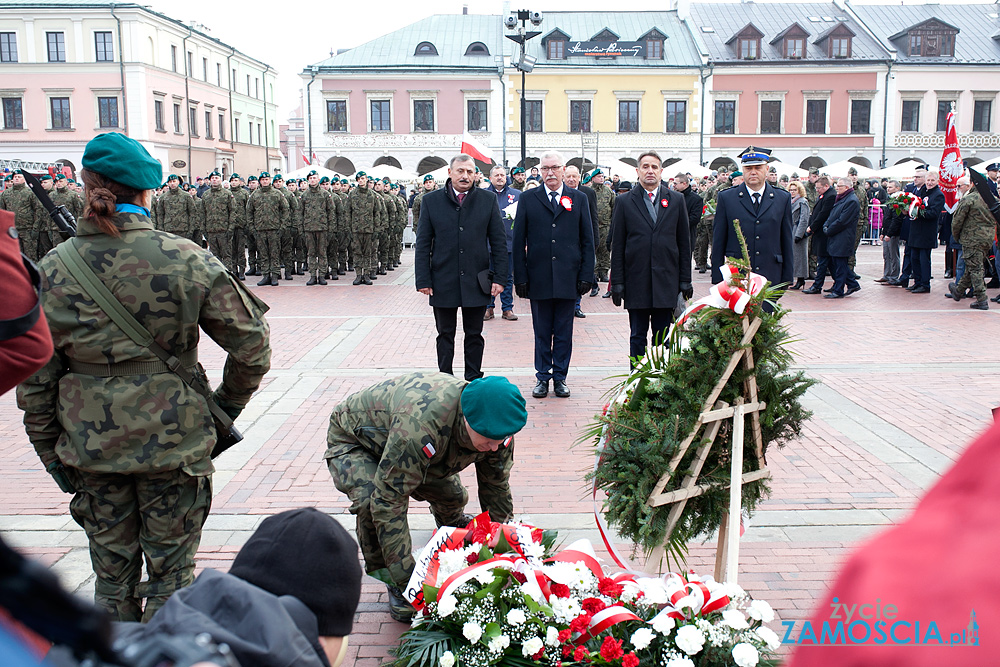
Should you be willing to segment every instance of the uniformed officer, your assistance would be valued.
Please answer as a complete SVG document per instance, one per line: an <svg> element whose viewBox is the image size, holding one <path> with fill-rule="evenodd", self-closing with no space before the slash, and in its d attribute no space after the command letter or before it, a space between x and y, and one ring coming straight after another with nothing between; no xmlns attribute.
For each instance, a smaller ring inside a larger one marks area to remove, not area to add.
<svg viewBox="0 0 1000 667"><path fill-rule="evenodd" d="M279 174L275 174L272 180L272 188L280 192L285 198L288 205L288 216L280 229L280 261L284 268L284 280L293 280L293 276L297 274L295 266L294 250L297 237L301 214L298 199L285 186L283 176Z"/></svg>
<svg viewBox="0 0 1000 667"><path fill-rule="evenodd" d="M243 184L242 180L238 174L234 173L230 179L230 191L234 199L234 211L230 242L232 260L229 270L241 280L245 280L247 254L246 256L247 237L246 205L249 195Z"/></svg>
<svg viewBox="0 0 1000 667"><path fill-rule="evenodd" d="M415 196L411 206L412 214L412 228L415 235L417 232L422 197L426 194L435 190L436 186L434 177L430 174L426 174L423 179L423 189Z"/></svg>
<svg viewBox="0 0 1000 667"><path fill-rule="evenodd" d="M610 229L611 221L616 200L616 195L605 182L605 177L601 169L595 169L590 175L591 184L597 196L597 204L599 239L595 239L596 251L596 272L599 281L604 282L608 281L610 268L610 252L607 246L607 240Z"/></svg>
<svg viewBox="0 0 1000 667"><path fill-rule="evenodd" d="M168 189L157 201L156 221L159 229L181 236L190 237L192 223L197 217L195 200L180 188L180 177L175 174L169 174L167 181Z"/></svg>
<svg viewBox="0 0 1000 667"><path fill-rule="evenodd" d="M204 396L180 377L148 347L135 342L120 329L70 271L59 251L48 254L38 265L43 278L41 299L56 350L49 363L19 387L17 395L28 437L45 468L64 491L74 494L69 506L73 518L87 533L96 580L96 601L118 621L148 620L173 592L193 582L196 552L211 502L211 453L218 437ZM118 132L96 136L84 149L81 174L86 185L87 215L79 220L77 237L59 247L83 261L84 274L92 272L165 350L202 382L208 384L196 355L201 329L228 352L222 382L213 394L214 401L233 418L241 412L270 366L269 330L263 304L237 282L219 261L186 238L154 230L147 214L152 191L162 180L161 166L140 144ZM139 582L144 560L149 580Z"/></svg>
<svg viewBox="0 0 1000 667"><path fill-rule="evenodd" d="M327 284L325 277L330 265L327 255L328 243L328 235L336 223L336 206L332 195L319 187L320 177L314 169L308 173L308 187L301 197L302 208L301 209L303 234L307 247L306 261L311 268L311 276L305 285L309 286ZM337 280L338 276L335 270L331 276L333 280Z"/></svg>
<svg viewBox="0 0 1000 667"><path fill-rule="evenodd" d="M27 187L24 176L20 173L16 173L11 176L6 188L0 195L0 209L13 212L15 216L15 229L19 238L21 252L31 260L37 262L40 257L39 250L38 211L44 208L31 190Z"/></svg>
<svg viewBox="0 0 1000 667"><path fill-rule="evenodd" d="M971 286L976 300L968 307L984 311L989 309L984 279L984 266L995 238L997 224L976 188L972 186L959 202L953 214L952 223L952 233L962 246L966 269L958 283L952 282L948 284L950 296L958 302Z"/></svg>
<svg viewBox="0 0 1000 667"><path fill-rule="evenodd" d="M744 183L719 192L713 231L711 272L713 284L722 281L720 269L726 257L743 258L743 253L733 226L734 221L738 220L747 245L752 271L764 276L774 285L791 282L793 275L793 243L790 196L788 192L770 186L765 181L770 150L750 147L740 154Z"/></svg>
<svg viewBox="0 0 1000 667"><path fill-rule="evenodd" d="M526 175L523 167L515 167L511 169L511 181L510 187L523 192L526 182Z"/></svg>
<svg viewBox="0 0 1000 667"><path fill-rule="evenodd" d="M351 191L348 198L347 214L352 238L352 258L356 275L353 285L372 285L371 276L373 272L370 262L372 255L372 237L375 232L378 207L375 192L368 187L368 180L366 172L360 170L355 176L358 186Z"/></svg>
<svg viewBox="0 0 1000 667"><path fill-rule="evenodd" d="M209 177L210 188L202 194L201 202L204 212L204 228L210 251L232 272L233 261L231 255L231 235L236 214L236 205L234 196L229 189L222 188L222 175L217 171L212 171Z"/></svg>
<svg viewBox="0 0 1000 667"><path fill-rule="evenodd" d="M275 286L279 285L280 245L281 230L286 227L290 214L288 202L283 194L271 185L271 175L267 172L261 172L258 181L259 185L249 198L247 206L248 227L253 233L259 247L258 251L261 270L263 277L256 285L260 286Z"/></svg>
<svg viewBox="0 0 1000 667"><path fill-rule="evenodd" d="M390 614L395 620L409 622L414 611L402 594L415 566L406 514L410 498L427 501L438 526L465 526L470 519L464 513L469 494L459 478L460 471L475 464L480 505L494 521L503 522L514 517L509 477L514 462L512 437L527 424L525 401L518 388L503 377L493 376L467 381L446 374L417 372L387 380L347 397L331 414L325 458L337 489L348 495L357 523L356 534L364 557L366 571L388 584Z"/></svg>

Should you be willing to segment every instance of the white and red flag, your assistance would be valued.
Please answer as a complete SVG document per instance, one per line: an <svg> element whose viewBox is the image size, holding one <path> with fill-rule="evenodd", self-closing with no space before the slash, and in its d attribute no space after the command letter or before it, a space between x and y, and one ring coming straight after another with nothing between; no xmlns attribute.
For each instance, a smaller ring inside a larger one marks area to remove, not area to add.
<svg viewBox="0 0 1000 667"><path fill-rule="evenodd" d="M940 173L939 186L945 197L945 208L950 214L956 207L959 199L958 180L965 174L965 170L958 145L955 123L954 112L950 110L946 118L946 129L945 146L940 165Z"/></svg>
<svg viewBox="0 0 1000 667"><path fill-rule="evenodd" d="M477 141L470 134L464 134L461 145L461 152L470 156L479 161L489 164L493 162L492 157L492 151Z"/></svg>
<svg viewBox="0 0 1000 667"><path fill-rule="evenodd" d="M306 164L312 165L310 160L304 151L300 153L303 161Z"/></svg>

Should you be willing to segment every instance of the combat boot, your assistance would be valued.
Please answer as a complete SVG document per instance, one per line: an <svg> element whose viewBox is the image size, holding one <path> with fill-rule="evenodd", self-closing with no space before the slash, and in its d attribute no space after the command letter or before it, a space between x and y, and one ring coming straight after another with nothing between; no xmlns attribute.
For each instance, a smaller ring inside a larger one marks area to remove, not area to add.
<svg viewBox="0 0 1000 667"><path fill-rule="evenodd" d="M345 275L346 271L346 269L342 266L337 268L337 272L336 270L337 275Z"/></svg>
<svg viewBox="0 0 1000 667"><path fill-rule="evenodd" d="M381 265L377 272L377 275L387 275L387 273L385 269L385 264Z"/></svg>
<svg viewBox="0 0 1000 667"><path fill-rule="evenodd" d="M983 310L989 310L988 300L984 299L979 301L974 302L968 306L972 309Z"/></svg>
<svg viewBox="0 0 1000 667"><path fill-rule="evenodd" d="M256 276L260 275L255 265L250 265L249 269L245 272L245 275L250 276Z"/></svg>
<svg viewBox="0 0 1000 667"><path fill-rule="evenodd" d="M287 280L293 280L294 268L290 269L285 267L284 272L284 279Z"/></svg>
<svg viewBox="0 0 1000 667"><path fill-rule="evenodd" d="M311 276L309 280L306 282L306 286L311 286L315 285L320 283L319 282L316 276Z"/></svg>
<svg viewBox="0 0 1000 667"><path fill-rule="evenodd" d="M368 276L367 276L369 280L377 280L377 271L373 269L369 272Z"/></svg>
<svg viewBox="0 0 1000 667"><path fill-rule="evenodd" d="M389 611L390 617L399 622L407 623L411 622L416 610L405 598L397 586L387 585L388 595Z"/></svg>
<svg viewBox="0 0 1000 667"><path fill-rule="evenodd" d="M363 276L363 282L364 284L369 286L373 285L372 279L367 276Z"/></svg>
<svg viewBox="0 0 1000 667"><path fill-rule="evenodd" d="M271 286L278 286L279 284L280 276L279 272L271 275Z"/></svg>
<svg viewBox="0 0 1000 667"><path fill-rule="evenodd" d="M363 276L359 274L360 275L357 275L353 282L353 285L360 285L364 284L364 280Z"/></svg>
<svg viewBox="0 0 1000 667"><path fill-rule="evenodd" d="M260 286L264 286L271 285L271 278L270 274L263 276L262 280L258 281L257 285Z"/></svg>
<svg viewBox="0 0 1000 667"><path fill-rule="evenodd" d="M319 277L318 282L319 285L326 285L328 284L326 280L322 277Z"/></svg>
<svg viewBox="0 0 1000 667"><path fill-rule="evenodd" d="M339 280L339 276L337 272L336 271L332 271L331 273L326 276L324 276L332 280Z"/></svg>

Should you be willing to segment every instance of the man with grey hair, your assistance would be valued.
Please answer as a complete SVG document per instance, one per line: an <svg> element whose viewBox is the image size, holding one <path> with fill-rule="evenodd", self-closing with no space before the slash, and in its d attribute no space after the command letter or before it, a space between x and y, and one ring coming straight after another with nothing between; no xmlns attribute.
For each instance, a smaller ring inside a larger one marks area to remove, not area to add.
<svg viewBox="0 0 1000 667"><path fill-rule="evenodd" d="M893 210L885 201L881 235L883 252L883 276L875 281L884 284L891 283L898 279L900 270L900 253L899 249L900 235L902 228L902 216ZM889 180L886 186L888 198L901 190L899 182L895 180Z"/></svg>
<svg viewBox="0 0 1000 667"><path fill-rule="evenodd" d="M827 238L827 249L834 279L834 283L829 294L825 298L833 299L842 298L859 291L860 287L853 273L849 268L848 261L853 251L859 212L861 205L854 190L852 180L846 176L838 179L836 186L837 196L829 216L822 229Z"/></svg>
<svg viewBox="0 0 1000 667"><path fill-rule="evenodd" d="M501 293L507 281L506 239L495 197L483 189L474 187L476 167L473 157L460 153L451 160L445 187L425 195L422 201L415 248L414 266L416 290L428 296L433 309L437 331L436 345L439 371L452 374L458 308L462 309L465 361L465 379L471 381L483 376L481 368L484 349L482 333L485 311L492 298Z"/></svg>
<svg viewBox="0 0 1000 667"><path fill-rule="evenodd" d="M571 355L575 299L591 290L595 264L595 250L589 201L584 193L563 185L564 160L558 152L546 152L538 165L544 185L521 193L514 224L513 259L515 279L515 290L519 297L530 299L535 340L534 362L537 382L532 392L533 398L547 397L550 380L554 381L555 394L559 397L569 397L570 391L566 382Z"/></svg>

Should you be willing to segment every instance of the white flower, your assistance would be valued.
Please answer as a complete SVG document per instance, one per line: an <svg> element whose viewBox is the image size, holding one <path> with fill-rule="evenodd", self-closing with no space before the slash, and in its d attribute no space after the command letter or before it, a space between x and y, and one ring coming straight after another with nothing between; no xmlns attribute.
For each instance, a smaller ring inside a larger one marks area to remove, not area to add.
<svg viewBox="0 0 1000 667"><path fill-rule="evenodd" d="M739 667L755 667L759 660L759 652L752 644L746 643L738 643L733 647L732 652L733 659Z"/></svg>
<svg viewBox="0 0 1000 667"><path fill-rule="evenodd" d="M548 626L546 630L546 637L545 642L548 646L552 647L556 647L560 644L558 636L559 632L557 628L550 626Z"/></svg>
<svg viewBox="0 0 1000 667"><path fill-rule="evenodd" d="M455 663L455 658L454 654L450 651L446 651L439 659L439 667L453 667Z"/></svg>
<svg viewBox="0 0 1000 667"><path fill-rule="evenodd" d="M517 626L525 623L526 619L524 612L520 609L515 608L510 610L507 614L506 619L508 624Z"/></svg>
<svg viewBox="0 0 1000 667"><path fill-rule="evenodd" d="M665 667L695 667L695 663L691 659L687 657L672 657L666 662Z"/></svg>
<svg viewBox="0 0 1000 667"><path fill-rule="evenodd" d="M522 544L522 549L526 558L540 560L544 558L545 552L545 547L541 544L532 542L527 544Z"/></svg>
<svg viewBox="0 0 1000 667"><path fill-rule="evenodd" d="M478 571L472 577L481 584L486 585L490 584L493 580L493 572L491 569L487 569L483 569Z"/></svg>
<svg viewBox="0 0 1000 667"><path fill-rule="evenodd" d="M722 612L722 623L736 630L742 630L748 628L749 626L742 612L737 609L728 609Z"/></svg>
<svg viewBox="0 0 1000 667"><path fill-rule="evenodd" d="M553 582L569 585L575 581L575 567L569 563L558 561L544 566L543 570L544 574L550 578Z"/></svg>
<svg viewBox="0 0 1000 667"><path fill-rule="evenodd" d="M536 636L522 643L522 654L526 657L530 657L536 654L543 649L543 642L540 638Z"/></svg>
<svg viewBox="0 0 1000 667"><path fill-rule="evenodd" d="M463 635L469 642L473 644L477 643L482 636L483 632L482 627L477 623L471 621L465 623L463 627Z"/></svg>
<svg viewBox="0 0 1000 667"><path fill-rule="evenodd" d="M666 614L660 613L651 622L653 629L657 632L665 636L667 636L674 628L676 624L674 619Z"/></svg>
<svg viewBox="0 0 1000 667"><path fill-rule="evenodd" d="M442 617L446 617L452 614L456 610L458 602L456 598L451 594L447 594L438 601L437 612Z"/></svg>
<svg viewBox="0 0 1000 667"><path fill-rule="evenodd" d="M636 582L644 598L643 603L649 605L658 605L667 603L669 599L667 591L662 581L657 578L639 578Z"/></svg>
<svg viewBox="0 0 1000 667"><path fill-rule="evenodd" d="M686 625L678 629L675 638L675 643L680 649L690 656L695 655L701 651L704 646L705 640L704 634L696 627L692 625Z"/></svg>
<svg viewBox="0 0 1000 667"><path fill-rule="evenodd" d="M763 600L753 600L748 607L747 613L752 619L761 621L768 623L774 620L774 614L773 610L767 601Z"/></svg>
<svg viewBox="0 0 1000 667"><path fill-rule="evenodd" d="M556 620L567 624L581 614L582 609L577 601L571 598L557 598L553 596L550 602L554 616Z"/></svg>
<svg viewBox="0 0 1000 667"><path fill-rule="evenodd" d="M754 631L759 638L764 642L769 650L774 651L778 649L781 645L781 640L775 632L766 626L761 626Z"/></svg>
<svg viewBox="0 0 1000 667"><path fill-rule="evenodd" d="M642 650L649 646L649 645L655 637L654 631L650 628L642 627L635 631L630 638L630 643L638 650Z"/></svg>
<svg viewBox="0 0 1000 667"><path fill-rule="evenodd" d="M639 594L640 590L638 586L633 581L627 581L623 583L623 590L620 598L622 602L629 603L633 602Z"/></svg>
<svg viewBox="0 0 1000 667"><path fill-rule="evenodd" d="M503 652L510 644L510 638L506 635L500 635L490 640L488 647L489 651L498 654Z"/></svg>
<svg viewBox="0 0 1000 667"><path fill-rule="evenodd" d="M732 600L734 600L742 598L746 596L745 590L737 584L728 582L724 583L726 595Z"/></svg>

